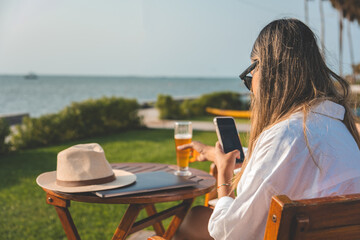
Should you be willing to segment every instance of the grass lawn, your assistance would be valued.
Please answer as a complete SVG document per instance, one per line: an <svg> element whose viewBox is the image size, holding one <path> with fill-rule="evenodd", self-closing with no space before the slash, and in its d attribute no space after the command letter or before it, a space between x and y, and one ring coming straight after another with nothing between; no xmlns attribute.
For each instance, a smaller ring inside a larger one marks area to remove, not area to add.
<svg viewBox="0 0 360 240"><path fill-rule="evenodd" d="M62 150L75 144L97 142L104 148L106 156L109 162L156 162L172 164L176 162L172 130L134 130L108 136L88 139L54 146L23 151L0 157L0 239L7 239L67 239L53 206L47 205L45 201L45 193L35 182L36 177L43 172L56 170L57 153ZM112 236L126 209L127 205L116 205L94 204L72 202L70 209L73 218L82 239L111 239ZM212 132L194 132L194 139L213 145L216 140L216 134ZM208 171L210 163L206 162L191 163L191 167ZM156 206L159 211L176 203L163 203ZM203 204L204 197L199 197L194 204ZM246 135L241 135L242 141L246 146ZM141 212L140 218L146 217L145 212ZM170 219L163 223L167 225Z"/></svg>

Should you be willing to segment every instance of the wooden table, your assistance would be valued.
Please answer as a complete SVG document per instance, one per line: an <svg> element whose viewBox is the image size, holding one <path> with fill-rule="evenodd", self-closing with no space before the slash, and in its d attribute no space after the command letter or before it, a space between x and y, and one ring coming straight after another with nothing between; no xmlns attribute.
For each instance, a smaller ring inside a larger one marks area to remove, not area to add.
<svg viewBox="0 0 360 240"><path fill-rule="evenodd" d="M107 198L101 198L96 196L91 193L74 194L57 192L45 189L47 203L54 206L64 229L68 239L81 239L71 216L69 209L71 201L91 203L116 204L129 204L129 205L116 230L112 238L113 240L118 239L124 239L130 234L152 225L157 235L162 236L166 239L171 239L190 208L195 198L205 194L214 189L215 185L215 180L212 176L205 172L197 169L189 168L195 178L199 178L199 182L195 187L191 187L148 193L117 197ZM177 166L164 164L150 163L118 163L111 166L115 169L122 169L134 173L159 171L174 172ZM177 201L180 200L183 202L175 206L158 213L155 208L154 204L164 202ZM148 217L135 223L135 221L139 213L142 209L146 210ZM161 221L172 216L172 220L166 232Z"/></svg>

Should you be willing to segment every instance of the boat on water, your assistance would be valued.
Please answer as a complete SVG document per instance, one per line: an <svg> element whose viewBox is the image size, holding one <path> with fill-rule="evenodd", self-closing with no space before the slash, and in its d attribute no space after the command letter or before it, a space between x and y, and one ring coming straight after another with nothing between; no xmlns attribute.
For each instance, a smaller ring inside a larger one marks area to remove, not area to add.
<svg viewBox="0 0 360 240"><path fill-rule="evenodd" d="M25 79L30 80L34 80L38 78L38 76L34 73L31 72L24 76Z"/></svg>
<svg viewBox="0 0 360 240"><path fill-rule="evenodd" d="M245 110L227 110L214 108L208 107L206 108L206 112L207 112L214 115L221 116L230 116L236 118L242 118L249 119L251 116L251 111Z"/></svg>

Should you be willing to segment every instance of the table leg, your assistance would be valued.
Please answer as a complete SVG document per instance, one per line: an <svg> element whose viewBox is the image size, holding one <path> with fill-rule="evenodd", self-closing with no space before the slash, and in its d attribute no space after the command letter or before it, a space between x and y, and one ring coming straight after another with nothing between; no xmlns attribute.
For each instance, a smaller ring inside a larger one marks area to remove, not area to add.
<svg viewBox="0 0 360 240"><path fill-rule="evenodd" d="M158 222L154 224L153 227L157 235L162 236L165 232L165 230L163 226L162 222ZM145 209L149 217L150 216L155 215L157 212L155 207L154 204L150 204L145 206Z"/></svg>
<svg viewBox="0 0 360 240"><path fill-rule="evenodd" d="M116 240L125 239L130 232L131 229L139 213L143 208L143 205L139 204L130 204L121 220L119 225L116 230L112 238L112 240Z"/></svg>
<svg viewBox="0 0 360 240"><path fill-rule="evenodd" d="M48 193L47 196L47 203L52 205L54 206L59 218L61 222L66 235L69 240L80 240L80 237L78 233L70 213L68 209L69 206L70 208L70 201L68 200L62 199L58 197L52 195Z"/></svg>
<svg viewBox="0 0 360 240"><path fill-rule="evenodd" d="M184 211L182 211L178 213L175 215L174 216L167 230L163 236L165 239L170 240L174 235L176 231L180 225L187 213L191 207L192 204L195 199L196 198L191 198L193 199L187 199L183 201L184 207L185 205Z"/></svg>

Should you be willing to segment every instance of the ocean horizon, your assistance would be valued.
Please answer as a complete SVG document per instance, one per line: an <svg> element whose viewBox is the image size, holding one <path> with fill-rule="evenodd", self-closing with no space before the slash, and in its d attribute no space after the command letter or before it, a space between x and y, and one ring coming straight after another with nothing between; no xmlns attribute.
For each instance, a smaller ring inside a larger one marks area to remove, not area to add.
<svg viewBox="0 0 360 240"><path fill-rule="evenodd" d="M163 94L170 95L176 99L187 98L194 98L204 94L222 91L229 91L241 93L248 93L246 88L238 77L176 77L111 76L82 76L78 75L74 76L60 75L40 75L35 79L25 79L23 75L0 75L0 114L7 114L26 113L33 117L37 117L41 115L58 112L73 102L83 101L89 99L97 99L103 97L122 97L131 99L135 99L141 104L147 102L151 102L156 101L158 95Z"/></svg>

